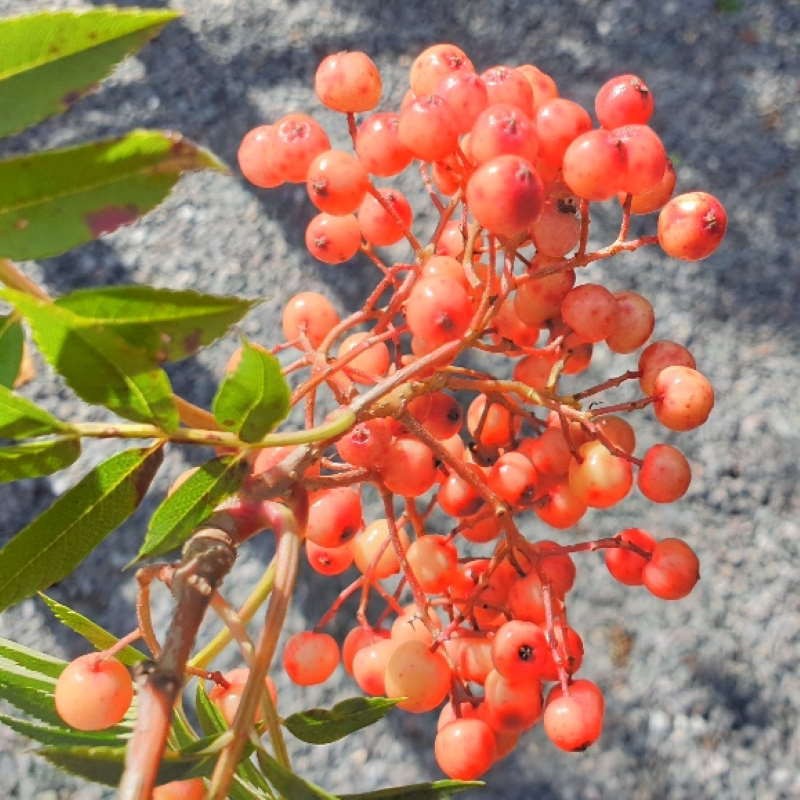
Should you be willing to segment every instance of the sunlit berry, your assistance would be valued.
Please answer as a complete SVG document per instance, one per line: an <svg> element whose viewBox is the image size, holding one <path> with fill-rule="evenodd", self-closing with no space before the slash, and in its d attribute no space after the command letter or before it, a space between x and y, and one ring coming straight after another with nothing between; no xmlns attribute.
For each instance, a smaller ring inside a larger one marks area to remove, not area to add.
<svg viewBox="0 0 800 800"><path fill-rule="evenodd" d="M66 666L59 676L54 689L54 700L57 713L65 723L78 730L95 731L106 729L120 722L128 711L133 698L133 684L127 668L116 659L106 657L101 653L92 652L76 658Z"/></svg>

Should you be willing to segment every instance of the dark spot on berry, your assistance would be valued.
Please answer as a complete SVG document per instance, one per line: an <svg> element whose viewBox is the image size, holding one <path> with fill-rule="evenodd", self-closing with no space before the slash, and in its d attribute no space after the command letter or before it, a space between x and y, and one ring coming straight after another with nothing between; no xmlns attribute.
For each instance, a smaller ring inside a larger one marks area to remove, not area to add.
<svg viewBox="0 0 800 800"><path fill-rule="evenodd" d="M532 660L534 656L534 648L527 644L522 644L518 649L518 656L522 661L527 662Z"/></svg>

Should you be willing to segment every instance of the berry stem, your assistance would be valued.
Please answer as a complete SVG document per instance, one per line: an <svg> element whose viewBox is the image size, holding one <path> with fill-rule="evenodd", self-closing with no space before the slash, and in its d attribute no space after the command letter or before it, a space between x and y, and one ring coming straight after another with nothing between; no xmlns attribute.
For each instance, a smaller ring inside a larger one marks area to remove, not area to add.
<svg viewBox="0 0 800 800"><path fill-rule="evenodd" d="M277 503L271 503L269 512L272 517L272 527L278 538L275 560L276 570L273 590L270 597L264 624L257 645L249 675L232 726L233 738L221 753L214 770L207 800L224 800L248 738L254 716L264 691L264 681L272 661L287 612L296 581L304 527L297 516L305 517L307 512L299 506L308 501L295 497L295 506L299 513ZM289 763L279 726L270 725L276 756L283 765L289 768Z"/></svg>
<svg viewBox="0 0 800 800"><path fill-rule="evenodd" d="M239 619L246 624L263 604L272 591L274 584L276 569L276 561L274 557L256 585L237 612ZM211 641L190 660L189 665L201 669L205 667L229 644L233 637L231 631L226 627L217 633Z"/></svg>

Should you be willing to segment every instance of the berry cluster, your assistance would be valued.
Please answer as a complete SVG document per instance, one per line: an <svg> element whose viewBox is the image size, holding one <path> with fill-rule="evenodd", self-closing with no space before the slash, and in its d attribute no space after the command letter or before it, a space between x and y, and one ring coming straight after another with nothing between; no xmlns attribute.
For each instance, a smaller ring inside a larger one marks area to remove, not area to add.
<svg viewBox="0 0 800 800"><path fill-rule="evenodd" d="M353 151L333 148L323 125L305 113L293 113L246 133L239 151L240 170L258 188L303 182L318 213L305 230L308 250L318 260L337 265L361 253L375 265L379 279L361 307L342 319L326 296L306 291L288 300L282 317L283 341L272 350L300 352L284 373L298 377L292 402L305 405L307 427L315 427L322 393L357 413L354 425L305 468L301 483L309 493L305 546L308 563L320 574L336 576L356 567L357 575L314 629L290 636L283 650L284 671L300 686L325 682L341 662L364 693L402 698L398 707L415 714L441 708L434 755L443 771L452 778L475 779L512 750L521 733L542 720L545 733L561 750L582 750L598 739L603 725L604 695L593 681L575 678L584 654L580 635L568 622L567 599L575 578L574 553L601 550L612 578L670 600L686 597L700 577L697 557L686 542L630 528L612 537L568 544L525 537L517 524L532 519L551 529L568 530L592 508L610 508L625 499L635 482L642 495L659 504L683 497L691 480L690 464L678 448L661 442L637 457L635 431L622 415L648 407L668 431L693 430L707 419L714 403L713 389L686 348L672 341L650 341L656 316L648 299L633 291L613 292L598 282L576 282L577 274L595 262L654 243L676 259L698 260L714 252L726 230L726 212L717 199L699 190L672 197L677 177L659 137L648 124L654 109L653 95L640 77L625 74L610 79L595 96L595 118L577 103L560 96L553 79L533 65L493 67L479 74L466 54L450 43L423 50L411 66L409 90L397 111L375 111L382 93L381 73L366 53L345 51L325 58L316 72L315 89L324 106L345 115ZM411 203L397 188L374 183L405 171L414 162L439 219L426 242L416 238ZM563 387L586 371L598 346L638 357L627 372L583 388ZM591 202L617 202L622 218L618 239L601 249L589 249ZM211 697L232 721L247 671L238 670L220 680ZM324 628L350 597L358 597L357 624L340 645ZM252 481L262 480L295 450L281 447L261 450L251 459ZM658 212L657 233L630 239L631 217ZM498 374L514 369L509 380L471 366L467 355L475 350L496 361ZM405 240L412 250L409 260L386 264L379 249ZM624 385L639 387L636 399L603 403L603 396ZM370 498L383 502L383 516L365 523L363 507ZM118 722L117 701L106 706L105 723ZM76 725L65 704L61 716Z"/></svg>

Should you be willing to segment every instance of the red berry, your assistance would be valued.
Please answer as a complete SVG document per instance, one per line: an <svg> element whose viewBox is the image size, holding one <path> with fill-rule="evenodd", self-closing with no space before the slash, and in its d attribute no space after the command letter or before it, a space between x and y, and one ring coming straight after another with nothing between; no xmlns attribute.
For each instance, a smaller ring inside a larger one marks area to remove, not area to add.
<svg viewBox="0 0 800 800"><path fill-rule="evenodd" d="M238 163L244 177L251 183L261 188L273 188L282 184L284 180L283 174L276 164L273 154L274 140L274 125L263 125L250 130L243 138L237 154Z"/></svg>
<svg viewBox="0 0 800 800"><path fill-rule="evenodd" d="M569 694L564 694L561 686L557 685L550 691L545 706L543 725L548 738L559 748L570 752L584 750L600 738L602 731L604 712L604 700L600 689L590 681L582 680L571 683L568 688Z"/></svg>
<svg viewBox="0 0 800 800"><path fill-rule="evenodd" d="M315 292L301 292L290 299L285 306L282 317L283 334L287 341L295 341L302 333L307 337L311 345L315 347L321 344L324 338L339 321L339 316L331 303L325 296Z"/></svg>
<svg viewBox="0 0 800 800"><path fill-rule="evenodd" d="M402 239L406 230L410 229L413 218L413 213L410 205L402 193L393 189L380 189L379 193L384 203L379 202L373 195L369 194L365 197L358 210L357 216L363 237L371 244L377 246L386 246L394 244ZM392 211L387 210L387 205Z"/></svg>
<svg viewBox="0 0 800 800"><path fill-rule="evenodd" d="M330 677L340 660L339 648L335 639L324 632L304 631L291 636L284 645L283 656L283 666L290 679L296 684L305 686L323 683Z"/></svg>
<svg viewBox="0 0 800 800"><path fill-rule="evenodd" d="M654 385L654 412L659 422L671 430L682 431L693 429L703 424L709 416L714 404L714 391L708 379L701 373L688 367L680 366L669 366L659 372Z"/></svg>
<svg viewBox="0 0 800 800"><path fill-rule="evenodd" d="M332 264L338 264L346 261L353 257L359 250L361 245L361 232L358 221L354 215L350 214L336 216L326 213L321 213L314 217L309 223L306 229L305 238L306 246L312 256L325 263Z"/></svg>
<svg viewBox="0 0 800 800"><path fill-rule="evenodd" d="M682 260L693 261L704 259L716 250L724 237L727 227L727 214L723 205L714 196L704 192L693 192L677 196L668 202L661 210L658 221L658 234L659 242L664 252L671 256Z"/></svg>
<svg viewBox="0 0 800 800"><path fill-rule="evenodd" d="M160 785L154 788L152 794L152 800L204 800L206 795L204 781L198 777L193 779L174 781Z"/></svg>
<svg viewBox="0 0 800 800"><path fill-rule="evenodd" d="M475 73L472 63L463 50L452 44L442 43L431 46L417 56L410 69L410 83L412 92L417 95L423 95L433 93L444 78L454 74Z"/></svg>
<svg viewBox="0 0 800 800"><path fill-rule="evenodd" d="M436 735L434 746L435 757L438 765L447 776L453 779L468 781L480 778L492 765L496 757L496 744L494 734L489 726L482 720L461 718L443 727Z"/></svg>
<svg viewBox="0 0 800 800"><path fill-rule="evenodd" d="M643 569L642 576L645 587L655 596L667 600L681 599L689 594L699 580L699 560L693 550L682 540L675 538L669 538L657 542L652 552L650 560Z"/></svg>
<svg viewBox="0 0 800 800"><path fill-rule="evenodd" d="M330 142L323 128L311 117L305 114L294 113L284 116L275 123L272 143L275 171L285 181L296 183L305 183L309 165L319 153L330 149Z"/></svg>
<svg viewBox="0 0 800 800"><path fill-rule="evenodd" d="M570 143L564 155L563 164L563 178L569 189L581 198L592 201L602 201L611 198L620 190L627 170L625 147L618 137L605 129L597 129L582 134Z"/></svg>
<svg viewBox="0 0 800 800"><path fill-rule="evenodd" d="M470 210L480 224L494 234L506 238L520 238L541 213L544 200L543 187L540 179L528 160L516 155L501 155L483 163L472 175L467 183L466 198Z"/></svg>
<svg viewBox="0 0 800 800"><path fill-rule="evenodd" d="M598 92L595 99L595 110L600 123L606 128L615 128L622 125L647 123L654 111L654 102L652 94L643 80L635 75L626 74L614 77L605 83Z"/></svg>
<svg viewBox="0 0 800 800"><path fill-rule="evenodd" d="M120 722L128 711L133 698L133 685L127 668L119 661L95 652L78 657L68 664L59 676L55 686L54 699L57 713L65 723L78 730L95 731L106 729Z"/></svg>
<svg viewBox="0 0 800 800"><path fill-rule="evenodd" d="M451 679L451 671L443 655L438 651L431 651L425 643L412 639L400 643L388 659L385 674L385 686L388 697L405 697L397 706L413 713L423 713L434 709L442 703L449 692Z"/></svg>
<svg viewBox="0 0 800 800"><path fill-rule="evenodd" d="M462 337L469 327L474 311L472 301L462 284L447 278L428 278L417 281L408 298L406 305L406 318L412 334L422 340L431 349Z"/></svg>
<svg viewBox="0 0 800 800"><path fill-rule="evenodd" d="M540 678L549 658L549 650L544 631L534 623L521 620L513 620L502 625L498 630L493 641L492 652L495 669L511 682Z"/></svg>
<svg viewBox="0 0 800 800"><path fill-rule="evenodd" d="M455 117L443 98L437 95L426 95L418 97L400 113L398 132L399 142L417 158L426 161L439 161L454 151L458 145L458 129Z"/></svg>
<svg viewBox="0 0 800 800"><path fill-rule="evenodd" d="M573 459L569 468L569 488L590 506L598 508L607 508L622 500L628 493L632 484L632 470L630 461L613 454L599 441L591 441L581 445L578 451L579 460Z"/></svg>
<svg viewBox="0 0 800 800"><path fill-rule="evenodd" d="M315 77L315 90L322 103L333 110L346 113L356 113L370 110L378 104L382 89L382 82L378 68L366 53L358 51L345 51L327 56L318 66Z"/></svg>
<svg viewBox="0 0 800 800"><path fill-rule="evenodd" d="M359 159L349 153L339 150L328 150L319 154L311 163L307 172L306 184L309 197L314 205L322 211L337 215L348 214L357 210L366 193L369 182L367 172Z"/></svg>
<svg viewBox="0 0 800 800"><path fill-rule="evenodd" d="M665 444L656 444L649 448L645 454L638 475L637 484L643 495L653 502L664 503L674 502L685 494L691 482L691 468L686 458L678 448Z"/></svg>
<svg viewBox="0 0 800 800"><path fill-rule="evenodd" d="M627 585L641 585L643 581L642 573L648 559L631 550L623 548L610 548L605 551L605 563L612 576L618 581ZM644 530L637 528L629 528L619 532L618 536L622 541L630 543L648 553L652 553L656 543L654 538Z"/></svg>
<svg viewBox="0 0 800 800"><path fill-rule="evenodd" d="M359 127L355 144L356 151L361 162L369 173L383 177L393 176L404 170L413 161L413 154L400 142L398 133L399 125L399 115L391 112L375 113L364 120Z"/></svg>

